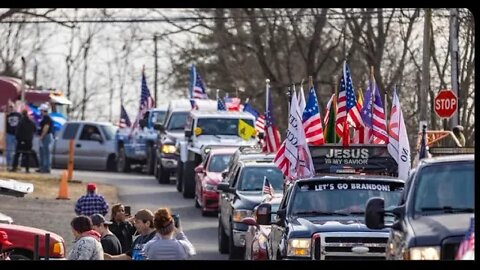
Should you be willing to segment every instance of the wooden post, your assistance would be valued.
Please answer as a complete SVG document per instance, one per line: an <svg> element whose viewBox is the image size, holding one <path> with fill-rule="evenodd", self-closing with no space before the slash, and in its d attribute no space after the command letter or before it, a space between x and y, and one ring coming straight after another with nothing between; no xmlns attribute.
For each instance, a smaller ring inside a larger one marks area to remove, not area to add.
<svg viewBox="0 0 480 270"><path fill-rule="evenodd" d="M74 141L75 140L71 139L69 141L69 153L67 169L68 171L68 178L67 176L68 181L71 181L73 176L74 158Z"/></svg>

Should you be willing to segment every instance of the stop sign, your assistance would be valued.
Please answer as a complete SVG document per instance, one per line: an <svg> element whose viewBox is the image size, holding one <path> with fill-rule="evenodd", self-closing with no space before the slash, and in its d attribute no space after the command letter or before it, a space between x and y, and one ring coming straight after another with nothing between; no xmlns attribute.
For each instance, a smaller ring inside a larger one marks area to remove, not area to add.
<svg viewBox="0 0 480 270"><path fill-rule="evenodd" d="M450 90L446 89L442 89L444 90L440 90L434 100L434 109L436 114L441 118L451 118L457 109L458 105L458 99L456 95Z"/></svg>

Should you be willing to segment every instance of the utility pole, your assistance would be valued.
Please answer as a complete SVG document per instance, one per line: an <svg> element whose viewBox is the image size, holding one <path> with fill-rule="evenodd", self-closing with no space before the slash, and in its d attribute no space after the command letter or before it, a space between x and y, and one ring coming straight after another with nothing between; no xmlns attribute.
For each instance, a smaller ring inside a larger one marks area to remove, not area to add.
<svg viewBox="0 0 480 270"><path fill-rule="evenodd" d="M158 71L157 54L157 34L154 34L154 62L155 60L154 67L154 97L156 104L158 104L157 97L157 89Z"/></svg>
<svg viewBox="0 0 480 270"><path fill-rule="evenodd" d="M21 97L21 101L24 102L25 102L25 97L26 79L26 61L24 57L22 55L21 59L22 63L22 80Z"/></svg>
<svg viewBox="0 0 480 270"><path fill-rule="evenodd" d="M455 8L450 8L450 41L451 63L451 88L453 92L454 92L458 99L457 109L450 120L449 119L450 131L455 126L459 125L459 110L461 103L459 92L460 91L459 87L458 76L458 55L459 51L458 40L458 10Z"/></svg>
<svg viewBox="0 0 480 270"><path fill-rule="evenodd" d="M36 91L37 89L37 79L38 67L38 63L36 59L35 58L34 73L33 86Z"/></svg>
<svg viewBox="0 0 480 270"><path fill-rule="evenodd" d="M426 8L425 11L424 32L423 41L423 51L422 74L422 85L419 97L420 109L419 107L420 115L419 130L421 130L424 124L428 126L428 97L430 82L430 60L431 38L430 34L431 16L431 9Z"/></svg>

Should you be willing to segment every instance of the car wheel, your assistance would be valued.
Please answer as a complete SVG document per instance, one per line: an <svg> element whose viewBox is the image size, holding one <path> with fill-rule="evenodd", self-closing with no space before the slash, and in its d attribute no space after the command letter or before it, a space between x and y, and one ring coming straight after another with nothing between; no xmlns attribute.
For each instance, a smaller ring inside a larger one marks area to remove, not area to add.
<svg viewBox="0 0 480 270"><path fill-rule="evenodd" d="M163 167L162 168L160 164L160 168L158 170L158 177L159 183L164 184L168 184L170 181L170 172L164 170Z"/></svg>
<svg viewBox="0 0 480 270"><path fill-rule="evenodd" d="M115 156L114 154L110 154L107 160L107 162L106 167L107 171L111 172L115 172L116 170Z"/></svg>
<svg viewBox="0 0 480 270"><path fill-rule="evenodd" d="M182 182L182 187L183 197L186 198L193 198L194 196L195 190L194 192L195 186L195 179L194 181L195 174L194 170L195 166L195 163L191 161L187 161L184 165L183 177Z"/></svg>
<svg viewBox="0 0 480 270"><path fill-rule="evenodd" d="M176 188L178 192L182 192L182 188L183 172L183 161L182 163L179 159L178 163L177 168L176 185Z"/></svg>
<svg viewBox="0 0 480 270"><path fill-rule="evenodd" d="M154 165L155 153L154 153L152 145L148 145L146 151L146 157L147 155L146 162L146 173L149 175L153 175L154 171Z"/></svg>
<svg viewBox="0 0 480 270"><path fill-rule="evenodd" d="M117 164L117 171L120 172L129 172L131 168L130 166L130 162L126 156L125 153L124 147L120 147L118 151Z"/></svg>
<svg viewBox="0 0 480 270"><path fill-rule="evenodd" d="M222 225L220 217L219 216L218 223L218 234L217 232L218 238L218 245L219 251L221 254L225 254L229 252L228 247L228 237L225 233Z"/></svg>

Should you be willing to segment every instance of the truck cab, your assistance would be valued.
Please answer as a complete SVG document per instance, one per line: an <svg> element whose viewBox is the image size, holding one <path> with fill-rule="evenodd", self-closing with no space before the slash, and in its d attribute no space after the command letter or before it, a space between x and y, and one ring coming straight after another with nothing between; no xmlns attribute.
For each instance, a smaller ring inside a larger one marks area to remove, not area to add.
<svg viewBox="0 0 480 270"><path fill-rule="evenodd" d="M386 258L392 260L454 260L460 244L469 226L471 219L474 215L475 183L474 155L453 155L422 159L408 179L408 187L399 204L392 209L388 209L381 198L373 198L368 202L365 216L367 227L377 229L390 228ZM394 217L394 222L390 224L384 221L388 217Z"/></svg>
<svg viewBox="0 0 480 270"><path fill-rule="evenodd" d="M238 126L241 120L254 127L255 117L249 113L245 112L223 111L206 111L194 110L190 112L185 129L185 138L179 142L179 147L180 159L177 172L177 190L182 192L185 198L193 198L195 194L195 174L194 169L202 160L203 153L212 147L231 146L252 146L258 144L257 138L252 137L247 140L242 139L239 134L239 130ZM213 101L215 105L217 101Z"/></svg>
<svg viewBox="0 0 480 270"><path fill-rule="evenodd" d="M116 135L117 161L117 171L122 172L129 172L132 164L136 164L145 165L147 174L153 174L154 170L155 154L156 154L155 147L158 137L158 133L154 128L154 124L163 123L166 112L166 106L160 106L160 107L148 110L139 121L138 129L132 132L130 128L120 129L119 130Z"/></svg>

